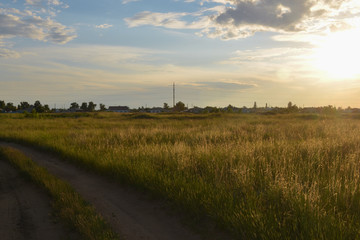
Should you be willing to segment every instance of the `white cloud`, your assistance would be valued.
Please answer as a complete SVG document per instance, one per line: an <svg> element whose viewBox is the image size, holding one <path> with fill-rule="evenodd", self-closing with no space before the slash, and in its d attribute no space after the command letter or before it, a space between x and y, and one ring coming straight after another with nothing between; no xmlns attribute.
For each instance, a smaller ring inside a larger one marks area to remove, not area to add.
<svg viewBox="0 0 360 240"><path fill-rule="evenodd" d="M295 1L289 0L253 1L237 0L235 6L229 7L223 12L214 17L215 26L210 27L210 34L218 33L217 36L228 39L229 34L234 38L245 37L249 36L243 32L273 31L271 32L287 33L304 32L311 33L325 30L330 28L334 21L340 22L344 21L344 17L354 17L350 15L360 11L360 6L353 0L345 0L341 1L329 0L323 0L319 1L311 0L299 0ZM320 25L323 29L318 29Z"/></svg>
<svg viewBox="0 0 360 240"><path fill-rule="evenodd" d="M125 19L129 27L135 27L144 25L148 25L176 29L201 29L197 34L203 36L207 36L211 38L221 38L225 40L249 37L260 31L266 31L282 33L294 33L299 32L316 33L334 28L334 26L339 26L349 19L356 17L360 12L360 3L356 0L322 0L318 1L312 0L270 0L266 1L252 0L202 0L199 4L204 4L208 2L218 3L218 6L210 8L205 8L199 11L191 13L177 12L162 13L145 11L137 14L130 18ZM192 16L193 20L188 21ZM350 24L347 25L354 27Z"/></svg>
<svg viewBox="0 0 360 240"><path fill-rule="evenodd" d="M18 58L20 57L20 53L17 52L9 49L3 48L0 47L0 57L7 58Z"/></svg>
<svg viewBox="0 0 360 240"><path fill-rule="evenodd" d="M102 24L100 25L96 25L95 28L105 29L113 27L113 25L109 24Z"/></svg>
<svg viewBox="0 0 360 240"><path fill-rule="evenodd" d="M53 5L54 6L68 6L61 1L57 0L25 0L25 4L28 5L35 6L39 7L47 5L49 6Z"/></svg>
<svg viewBox="0 0 360 240"><path fill-rule="evenodd" d="M145 11L135 15L135 16L130 18L126 18L125 20L129 27L135 27L145 25L151 25L155 26L168 28L173 29L200 29L204 28L209 24L210 20L207 16L202 16L197 19L197 21L189 22L181 19L188 16L196 16L200 13L195 13L191 14L182 12L183 13L176 13L172 12L166 13L162 13Z"/></svg>
<svg viewBox="0 0 360 240"><path fill-rule="evenodd" d="M63 44L68 42L75 38L76 36L73 29L65 26L60 23L53 20L49 18L43 18L32 13L28 11L23 12L16 10L12 10L12 13L8 13L9 11L0 8L0 38L7 38L20 37L43 41L50 41L56 43Z"/></svg>
<svg viewBox="0 0 360 240"><path fill-rule="evenodd" d="M123 4L125 4L133 2L142 1L140 0L123 0L122 3Z"/></svg>

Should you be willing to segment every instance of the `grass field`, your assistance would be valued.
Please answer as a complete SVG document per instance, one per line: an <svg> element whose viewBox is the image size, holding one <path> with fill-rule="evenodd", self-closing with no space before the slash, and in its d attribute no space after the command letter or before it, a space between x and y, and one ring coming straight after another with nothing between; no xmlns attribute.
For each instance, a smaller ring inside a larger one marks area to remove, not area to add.
<svg viewBox="0 0 360 240"><path fill-rule="evenodd" d="M271 116L232 114L198 115L160 115L95 113L97 114L49 115L26 116L22 115L0 115L0 139L24 143L54 152L83 167L152 193L166 199L195 219L209 218L239 239L356 239L360 237L360 121L357 115L341 116L303 115L277 115Z"/></svg>

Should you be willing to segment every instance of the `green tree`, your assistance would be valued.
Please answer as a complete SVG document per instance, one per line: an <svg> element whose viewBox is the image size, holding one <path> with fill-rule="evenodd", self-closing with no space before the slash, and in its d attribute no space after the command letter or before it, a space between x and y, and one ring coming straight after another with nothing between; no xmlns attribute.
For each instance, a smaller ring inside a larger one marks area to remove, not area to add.
<svg viewBox="0 0 360 240"><path fill-rule="evenodd" d="M84 101L80 107L80 109L84 110L82 111L87 111L88 109L88 104L85 102Z"/></svg>
<svg viewBox="0 0 360 240"><path fill-rule="evenodd" d="M220 111L220 109L216 107L212 107L211 111L209 112L214 113L219 113Z"/></svg>
<svg viewBox="0 0 360 240"><path fill-rule="evenodd" d="M43 106L44 112L50 112L50 109L48 104L46 104Z"/></svg>
<svg viewBox="0 0 360 240"><path fill-rule="evenodd" d="M16 106L13 105L13 103L9 102L5 105L5 111L8 112L16 111Z"/></svg>
<svg viewBox="0 0 360 240"><path fill-rule="evenodd" d="M75 102L73 102L70 104L70 108L68 109L73 110L79 109L79 104Z"/></svg>
<svg viewBox="0 0 360 240"><path fill-rule="evenodd" d="M0 109L5 109L6 103L5 105L5 101L1 100L0 101Z"/></svg>
<svg viewBox="0 0 360 240"><path fill-rule="evenodd" d="M24 101L25 102L20 102L19 106L18 104L18 109L26 109L30 107L30 104L28 102Z"/></svg>
<svg viewBox="0 0 360 240"><path fill-rule="evenodd" d="M183 102L179 101L180 102L176 103L174 110L178 112L186 110L185 109L185 104Z"/></svg>
<svg viewBox="0 0 360 240"><path fill-rule="evenodd" d="M87 110L91 112L93 112L95 109L97 105L98 104L94 104L92 101L88 103L88 105Z"/></svg>
<svg viewBox="0 0 360 240"><path fill-rule="evenodd" d="M168 108L169 110L169 106L168 103L164 103L163 106L163 108L167 110Z"/></svg>
<svg viewBox="0 0 360 240"><path fill-rule="evenodd" d="M288 104L288 109L291 109L292 107L293 106L291 100Z"/></svg>
<svg viewBox="0 0 360 240"><path fill-rule="evenodd" d="M44 107L39 100L35 101L34 106L34 107L37 113L41 113L45 112L45 108Z"/></svg>
<svg viewBox="0 0 360 240"><path fill-rule="evenodd" d="M292 104L291 100L288 104L287 111L291 113L298 112L298 106L297 108L296 104Z"/></svg>
<svg viewBox="0 0 360 240"><path fill-rule="evenodd" d="M337 112L336 107L335 107L331 105L327 105L329 106L322 107L321 112L325 114L336 114Z"/></svg>
<svg viewBox="0 0 360 240"><path fill-rule="evenodd" d="M100 111L106 111L106 109L105 104L100 103L99 105L100 109Z"/></svg>
<svg viewBox="0 0 360 240"><path fill-rule="evenodd" d="M232 113L235 111L233 109L235 108L230 104L229 104L226 110L227 113Z"/></svg>

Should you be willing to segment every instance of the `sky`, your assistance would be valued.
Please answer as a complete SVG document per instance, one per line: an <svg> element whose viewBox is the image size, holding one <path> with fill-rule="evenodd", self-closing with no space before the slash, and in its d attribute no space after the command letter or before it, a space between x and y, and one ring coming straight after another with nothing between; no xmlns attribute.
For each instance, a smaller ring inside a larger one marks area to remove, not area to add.
<svg viewBox="0 0 360 240"><path fill-rule="evenodd" d="M53 107L69 107L72 102L82 103L91 101L109 106L125 105L132 108L162 106L167 102L171 107L173 100L172 85L176 84L176 102L182 101L189 107L197 106L201 107L212 106L224 107L228 105L252 107L256 100L258 108L266 105L284 107L289 101L301 107L332 105L338 107L360 107L360 1L356 0L164 0L73 0L0 0L0 100L17 104L22 101L34 102L38 100Z"/></svg>

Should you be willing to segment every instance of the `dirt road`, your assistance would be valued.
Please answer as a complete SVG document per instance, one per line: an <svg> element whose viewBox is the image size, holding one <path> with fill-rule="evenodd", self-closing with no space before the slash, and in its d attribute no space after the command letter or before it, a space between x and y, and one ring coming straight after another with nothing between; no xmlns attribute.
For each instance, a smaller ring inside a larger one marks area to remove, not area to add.
<svg viewBox="0 0 360 240"><path fill-rule="evenodd" d="M26 240L30 239L43 240L78 239L78 235L71 232L59 223L55 222L51 214L50 198L42 191L33 184L29 182L19 174L17 170L7 162L0 160L0 239L5 240Z"/></svg>
<svg viewBox="0 0 360 240"><path fill-rule="evenodd" d="M97 211L108 221L115 231L129 240L189 240L196 240L201 239L199 235L194 234L182 225L177 217L169 215L164 209L164 205L158 201L150 200L145 196L112 182L92 173L87 172L60 160L52 155L37 151L31 148L11 143L0 143L0 145L13 147L21 151L41 166L47 168L50 173L69 183L81 195L96 208Z"/></svg>

